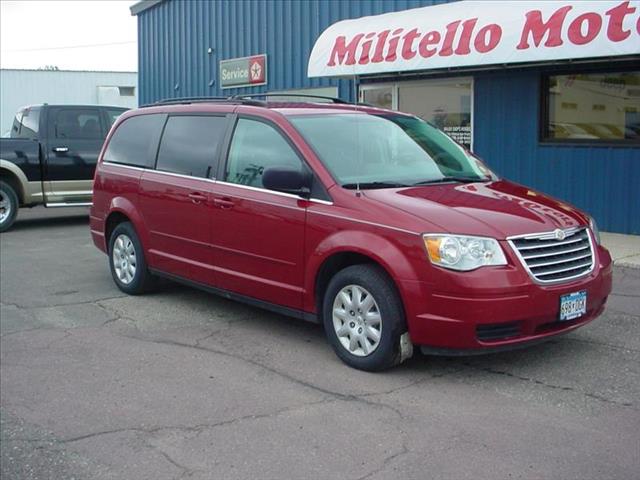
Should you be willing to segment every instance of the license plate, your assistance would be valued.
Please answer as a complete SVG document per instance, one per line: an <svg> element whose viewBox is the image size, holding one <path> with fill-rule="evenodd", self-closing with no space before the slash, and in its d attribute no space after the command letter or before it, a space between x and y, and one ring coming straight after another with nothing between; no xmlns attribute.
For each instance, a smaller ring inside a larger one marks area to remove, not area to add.
<svg viewBox="0 0 640 480"><path fill-rule="evenodd" d="M560 316L559 320L562 321L571 320L580 317L586 313L586 309L587 291L581 291L565 295L560 297Z"/></svg>

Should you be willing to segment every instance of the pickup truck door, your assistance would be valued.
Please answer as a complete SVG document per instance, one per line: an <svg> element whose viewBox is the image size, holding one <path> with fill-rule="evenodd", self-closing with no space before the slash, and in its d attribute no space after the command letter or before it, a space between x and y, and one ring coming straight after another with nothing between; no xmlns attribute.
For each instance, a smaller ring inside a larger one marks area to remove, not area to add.
<svg viewBox="0 0 640 480"><path fill-rule="evenodd" d="M43 157L45 161L43 170L44 174L43 184L46 204L50 206L78 203L82 204L91 202L93 177L99 153L106 135L106 128L105 121L100 109L96 107L66 107L50 107L47 112L47 140L44 144Z"/></svg>

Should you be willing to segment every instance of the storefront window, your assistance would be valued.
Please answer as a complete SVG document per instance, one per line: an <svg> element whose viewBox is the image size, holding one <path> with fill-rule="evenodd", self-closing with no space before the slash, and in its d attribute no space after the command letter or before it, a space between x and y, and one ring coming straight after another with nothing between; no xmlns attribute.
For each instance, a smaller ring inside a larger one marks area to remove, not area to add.
<svg viewBox="0 0 640 480"><path fill-rule="evenodd" d="M546 115L543 131L543 139L553 141L586 142L640 142L640 70L631 72L617 72L559 75L549 76L546 80Z"/></svg>
<svg viewBox="0 0 640 480"><path fill-rule="evenodd" d="M420 118L433 124L470 150L472 145L472 78L450 78L448 79L428 80L416 82L400 82L389 84L360 84L360 101L378 107L397 110L415 115Z"/></svg>
<svg viewBox="0 0 640 480"><path fill-rule="evenodd" d="M472 84L471 79L449 79L445 80L436 80L417 83L398 83L399 111L411 113L437 126L455 140L470 150L472 141L471 110L471 104Z"/></svg>
<svg viewBox="0 0 640 480"><path fill-rule="evenodd" d="M380 86L371 86L361 87L361 102L378 107L388 109L393 109L393 99L394 85L382 85Z"/></svg>

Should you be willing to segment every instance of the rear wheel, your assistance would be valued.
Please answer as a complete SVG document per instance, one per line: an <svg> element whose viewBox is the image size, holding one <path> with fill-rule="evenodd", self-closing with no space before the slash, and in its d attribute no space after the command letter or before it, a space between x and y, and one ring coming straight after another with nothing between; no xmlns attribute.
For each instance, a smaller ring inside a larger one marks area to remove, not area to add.
<svg viewBox="0 0 640 480"><path fill-rule="evenodd" d="M133 226L130 222L122 222L115 227L111 235L109 243L109 258L111 271L114 281L119 289L126 293L134 295L146 292L153 288L155 284L155 279L148 270L142 247L137 234Z"/></svg>
<svg viewBox="0 0 640 480"><path fill-rule="evenodd" d="M339 272L332 278L325 293L323 304L323 319L326 335L336 354L346 363L355 368L370 371L379 371L400 363L401 359L400 344L401 337L407 330L401 301L390 278L382 269L373 265L354 265Z"/></svg>
<svg viewBox="0 0 640 480"><path fill-rule="evenodd" d="M17 215L19 204L18 198L16 193L12 186L5 182L0 180L0 232L7 231L13 224Z"/></svg>

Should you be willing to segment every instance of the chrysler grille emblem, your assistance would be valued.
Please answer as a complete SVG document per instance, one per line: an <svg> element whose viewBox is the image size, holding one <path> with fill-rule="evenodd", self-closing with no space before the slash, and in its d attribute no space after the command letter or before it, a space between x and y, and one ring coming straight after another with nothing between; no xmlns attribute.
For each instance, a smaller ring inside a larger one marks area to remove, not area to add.
<svg viewBox="0 0 640 480"><path fill-rule="evenodd" d="M556 229L554 232L555 238L560 241L565 239L566 236L564 231L559 229Z"/></svg>

